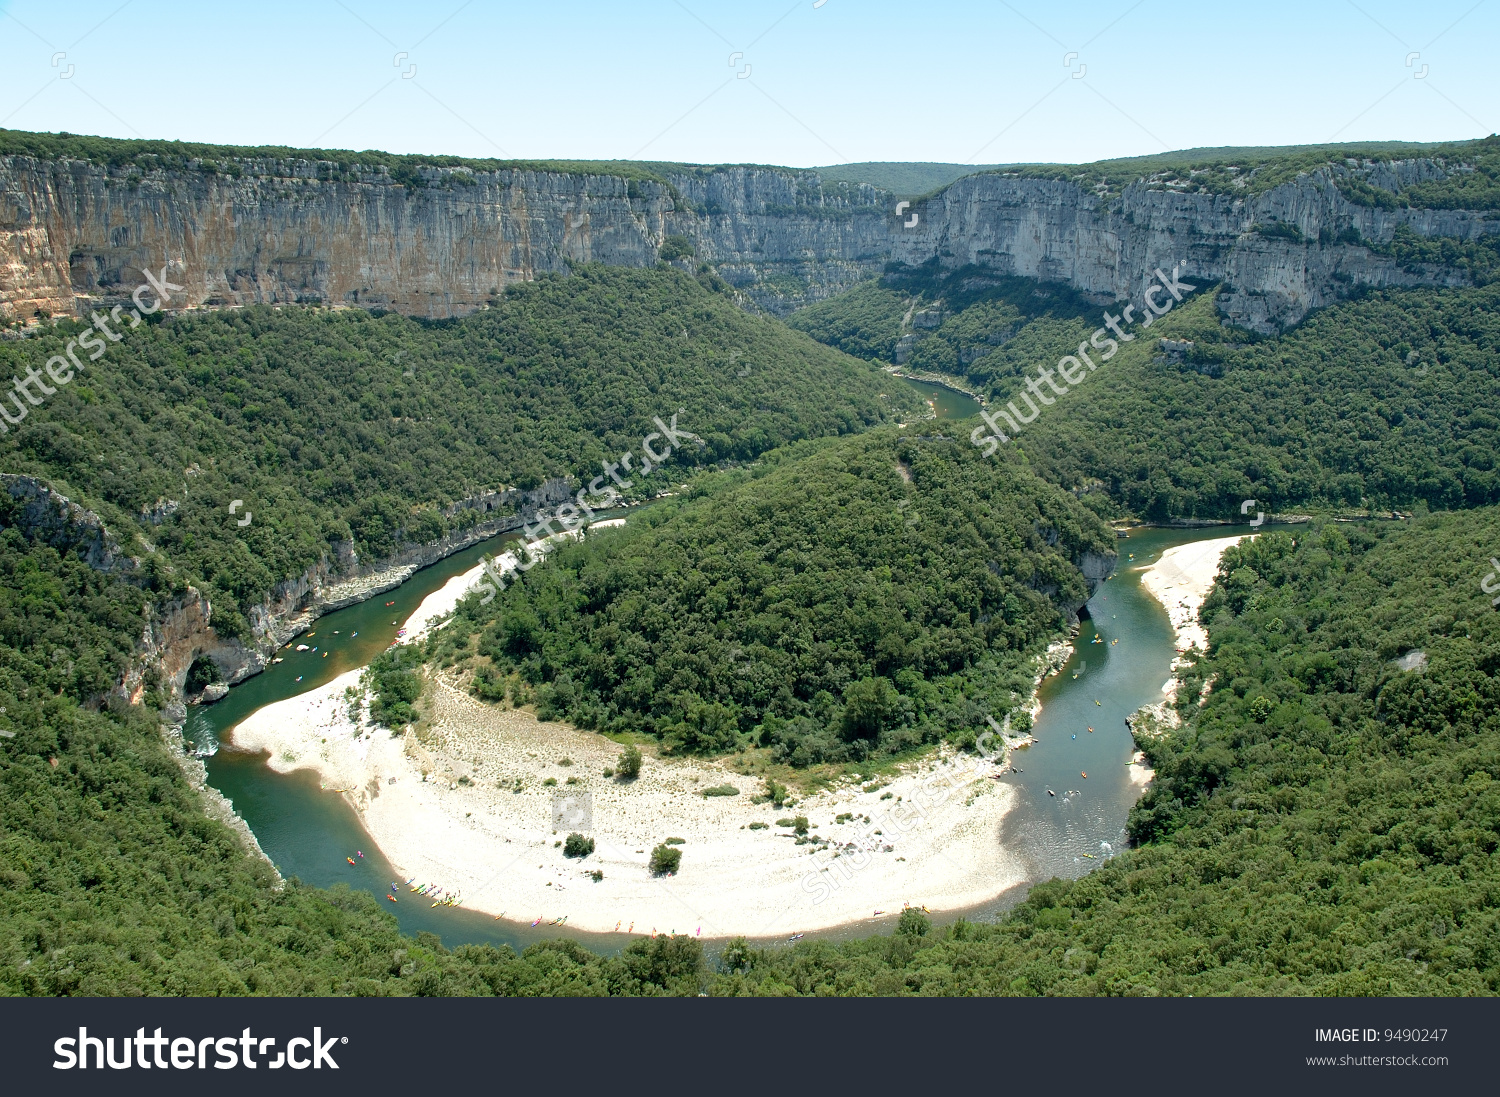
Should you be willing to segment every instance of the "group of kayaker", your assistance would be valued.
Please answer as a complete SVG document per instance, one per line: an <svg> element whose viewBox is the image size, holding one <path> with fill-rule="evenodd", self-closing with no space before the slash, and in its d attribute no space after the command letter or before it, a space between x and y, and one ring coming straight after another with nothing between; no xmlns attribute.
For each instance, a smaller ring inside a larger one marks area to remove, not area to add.
<svg viewBox="0 0 1500 1097"><path fill-rule="evenodd" d="M434 900L431 905L435 907L439 905L450 906L455 906L462 902L461 894L454 892L450 893L445 888L432 884L415 884L415 877L409 878L406 882L411 892Z"/></svg>

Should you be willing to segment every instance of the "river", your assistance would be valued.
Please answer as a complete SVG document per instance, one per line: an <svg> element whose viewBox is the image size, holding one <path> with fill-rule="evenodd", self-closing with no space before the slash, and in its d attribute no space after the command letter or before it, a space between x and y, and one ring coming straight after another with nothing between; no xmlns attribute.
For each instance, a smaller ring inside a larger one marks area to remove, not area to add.
<svg viewBox="0 0 1500 1097"><path fill-rule="evenodd" d="M1124 717L1160 697L1176 647L1166 612L1140 585L1140 569L1172 545L1249 531L1249 526L1192 530L1139 530L1121 541L1118 573L1092 598L1068 665L1041 685L1042 710L1033 732L1040 742L1012 756L1021 772L1006 776L1021 794L1003 829L1002 841L1021 855L1031 881L1082 875L1124 847L1126 817L1140 790L1129 782L1126 765L1134 748ZM336 792L323 790L314 771L275 774L263 755L217 748L228 731L262 706L314 689L344 672L365 665L387 647L424 598L518 536L507 534L464 550L418 572L398 588L318 619L315 628L295 640L317 650L282 649L282 662L236 686L218 704L190 708L184 735L205 755L209 782L231 800L279 871L316 886L348 885L384 898L396 874L363 828L357 812ZM395 905L384 902L408 935L428 929L450 946L465 943L509 944L517 949L562 932L553 926L521 927L458 907L433 908L402 890ZM600 952L619 949L628 937L567 932ZM1019 888L983 908L965 912L971 918L990 918L1019 899ZM919 389L938 392L940 416L947 405L962 409L969 398L924 382ZM825 936L852 936L854 929Z"/></svg>
<svg viewBox="0 0 1500 1097"><path fill-rule="evenodd" d="M192 707L183 733L205 757L209 783L231 800L281 873L324 888L342 884L372 892L396 916L404 933L437 932L449 946L465 943L509 944L519 950L534 941L556 936L556 929L521 927L457 907L433 908L402 888L395 905L384 901L395 872L367 834L357 813L339 793L322 790L317 773L306 769L279 775L266 765L266 755L217 748L227 732L264 705L314 689L347 671L367 664L394 640L398 629L428 595L478 564L480 555L499 552L519 535L511 532L470 547L416 573L398 588L319 618L313 629L293 641L317 650L282 649L282 662L234 687L216 705ZM589 943L604 949L618 948L623 943L593 935Z"/></svg>
<svg viewBox="0 0 1500 1097"><path fill-rule="evenodd" d="M908 377L899 377L903 382L922 394L930 409L941 419L962 419L977 415L981 409L979 403L967 394L938 383L923 381Z"/></svg>

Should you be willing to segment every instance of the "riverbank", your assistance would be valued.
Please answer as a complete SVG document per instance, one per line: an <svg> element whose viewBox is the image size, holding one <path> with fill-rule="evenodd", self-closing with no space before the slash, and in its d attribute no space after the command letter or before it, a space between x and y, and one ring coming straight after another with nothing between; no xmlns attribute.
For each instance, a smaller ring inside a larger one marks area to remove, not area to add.
<svg viewBox="0 0 1500 1097"><path fill-rule="evenodd" d="M1014 790L988 778L1003 766L944 753L908 767L893 778L818 792L783 808L757 802L763 783L713 761L647 758L639 779L625 783L603 775L617 763L620 746L599 735L479 702L441 675L432 685L430 720L422 731L394 735L352 715L344 691L358 682L353 670L316 690L263 708L233 730L234 749L264 751L274 771L314 767L326 789L343 793L382 852L401 874L463 896L463 906L519 922L566 917L567 926L584 931L687 932L709 937L767 937L871 921L911 903L939 912L977 906L1025 880L1021 865L998 842L999 826L1015 801ZM655 878L646 868L652 849L669 838L681 838L682 866L674 877ZM565 858L559 844L575 828L596 839L596 851L584 859ZM877 851L867 854L848 847L866 832L866 815L879 831ZM807 842L778 821L800 815L810 822ZM554 822L555 804L568 810L567 822ZM426 902L404 889L397 901ZM729 785L737 794L703 795ZM591 815L588 826L570 813Z"/></svg>
<svg viewBox="0 0 1500 1097"><path fill-rule="evenodd" d="M1185 654L1196 648L1202 652L1207 646L1207 632L1198 621L1198 614L1215 581L1223 553L1230 547L1239 543L1245 534L1182 544L1165 549L1156 561L1140 568L1142 588L1166 609L1174 632L1177 655L1170 664L1173 671L1183 664ZM1147 704L1126 717L1126 724L1138 745L1171 732L1182 725L1174 705L1178 683L1175 675L1162 684L1161 699ZM1142 751L1136 750L1127 765L1130 785L1143 790L1156 776Z"/></svg>
<svg viewBox="0 0 1500 1097"><path fill-rule="evenodd" d="M987 406L988 400L980 394L964 387L960 379L949 375L926 371L909 371L901 366L885 366L884 369L896 377L922 385L936 385L968 398L981 407Z"/></svg>
<svg viewBox="0 0 1500 1097"><path fill-rule="evenodd" d="M1207 650L1207 632L1198 621L1198 614L1214 583L1223 553L1230 547L1239 543L1245 534L1182 544L1166 549L1156 561L1143 568L1142 585L1167 611L1176 636L1179 655L1195 648Z"/></svg>
<svg viewBox="0 0 1500 1097"><path fill-rule="evenodd" d="M372 840L400 874L463 896L463 907L526 924L539 917L585 931L689 932L709 937L770 937L876 921L911 903L939 913L975 907L1026 881L1022 864L999 841L1000 826L1016 801L1015 789L989 778L1004 771L1005 757L982 761L944 751L863 785L849 781L778 808L762 800L763 782L717 761L660 758L648 753L641 777L629 783L606 777L622 748L602 736L478 701L443 674L429 686L430 716L417 731L390 732L369 724L355 668L308 692L262 707L230 731L230 749L265 753L274 772L314 769L324 790L339 793L358 813ZM405 642L417 639L484 575L476 566L427 596L407 620ZM670 838L681 839L682 866L674 877L653 877L647 867L652 848ZM596 851L585 859L564 858L560 844L574 828L595 839ZM555 801L585 811L590 821L554 822ZM779 822L800 815L810 822L805 838ZM1058 644L1046 660L1049 671L1066 649ZM397 902L428 902L404 889ZM515 565L509 552L495 561L504 571ZM874 853L851 845L874 839Z"/></svg>

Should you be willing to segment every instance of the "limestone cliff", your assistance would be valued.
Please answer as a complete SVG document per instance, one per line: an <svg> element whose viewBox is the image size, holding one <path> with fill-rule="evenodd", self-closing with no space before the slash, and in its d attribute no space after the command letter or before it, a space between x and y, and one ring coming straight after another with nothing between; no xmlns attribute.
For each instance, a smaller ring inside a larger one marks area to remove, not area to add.
<svg viewBox="0 0 1500 1097"><path fill-rule="evenodd" d="M1383 210L1352 204L1336 186L1342 173L1384 189L1462 169L1429 160L1327 166L1258 195L1187 193L1145 180L1116 193L1087 191L1074 182L989 173L965 177L898 217L891 196L871 186L822 183L815 172L751 166L668 171L662 182L596 174L517 170L478 172L428 166L397 179L386 169L310 160L246 159L191 163L195 170L166 170L17 156L0 157L0 311L18 317L85 310L95 301L126 295L166 262L183 290L173 307L295 302L386 308L431 318L466 314L507 284L581 260L636 267L654 265L666 235L679 235L753 306L780 315L880 271L886 262L969 264L1067 284L1109 300L1135 296L1156 267L1187 259L1195 276L1227 285L1222 304L1231 319L1261 331L1283 326L1361 286L1461 284L1466 276L1452 268L1409 269L1350 240L1387 244L1401 224L1422 236L1472 237L1500 230L1500 222L1463 210Z"/></svg>
<svg viewBox="0 0 1500 1097"><path fill-rule="evenodd" d="M1228 286L1220 304L1231 321L1264 333L1299 321L1310 310L1343 298L1359 286L1465 285L1465 274L1447 267L1408 269L1366 246L1388 244L1402 224L1421 236L1471 239L1500 229L1483 211L1407 209L1382 210L1353 204L1340 192L1334 175L1355 172L1348 167L1315 171L1256 196L1177 192L1144 183L1131 184L1116 198L1087 193L1072 183L989 173L965 177L917 208L918 226L898 232L891 257L913 266L937 258L947 266L980 265L1005 273L1064 283L1105 300L1137 299L1155 271L1187 260L1191 277ZM1359 169L1362 176L1383 181L1442 170L1434 162L1412 162Z"/></svg>

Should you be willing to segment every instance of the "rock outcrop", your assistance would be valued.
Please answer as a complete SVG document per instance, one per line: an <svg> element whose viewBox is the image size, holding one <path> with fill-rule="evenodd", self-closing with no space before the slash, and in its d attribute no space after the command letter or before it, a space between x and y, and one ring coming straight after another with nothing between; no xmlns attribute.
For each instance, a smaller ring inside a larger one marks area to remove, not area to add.
<svg viewBox="0 0 1500 1097"><path fill-rule="evenodd" d="M897 217L893 197L870 185L823 184L815 172L750 166L670 171L665 182L581 173L424 167L397 180L384 168L347 168L325 161L252 158L203 162L178 171L0 156L0 311L13 317L76 312L128 294L166 263L181 291L170 304L190 307L295 302L386 308L429 318L475 311L507 284L585 261L636 267L655 265L667 235L687 237L695 254L676 265L710 264L753 307L781 315L879 272L888 261L972 265L1069 285L1107 301L1137 296L1155 268L1188 260L1193 276L1229 287L1221 302L1230 319L1255 330L1272 331L1364 286L1461 285L1467 277L1454 267L1404 265L1374 251L1404 226L1420 236L1468 239L1500 229L1480 211L1370 208L1349 202L1337 185L1341 174L1387 189L1461 170L1430 159L1324 167L1258 195L1188 193L1143 180L1117 193L1087 191L1074 182L989 173L967 176Z"/></svg>
<svg viewBox="0 0 1500 1097"><path fill-rule="evenodd" d="M0 486L8 494L11 501L6 513L0 515L0 528L15 526L31 538L61 550L76 550L88 565L100 571L129 572L140 566L139 558L128 555L109 533L99 516L71 501L37 478L23 475L0 473Z"/></svg>

